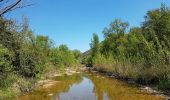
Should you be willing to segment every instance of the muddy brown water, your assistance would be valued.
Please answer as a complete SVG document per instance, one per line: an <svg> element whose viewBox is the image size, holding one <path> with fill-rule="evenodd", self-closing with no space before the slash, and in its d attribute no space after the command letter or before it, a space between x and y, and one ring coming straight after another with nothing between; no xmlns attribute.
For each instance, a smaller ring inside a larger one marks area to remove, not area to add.
<svg viewBox="0 0 170 100"><path fill-rule="evenodd" d="M16 100L165 100L160 96L151 94L145 90L140 89L140 87L133 85L128 84L124 82L114 79L101 75L90 73L83 73L81 74L76 74L68 76L59 76L54 78L55 81L59 81L54 85L50 86L51 87L45 88L41 87L30 93L16 98Z"/></svg>

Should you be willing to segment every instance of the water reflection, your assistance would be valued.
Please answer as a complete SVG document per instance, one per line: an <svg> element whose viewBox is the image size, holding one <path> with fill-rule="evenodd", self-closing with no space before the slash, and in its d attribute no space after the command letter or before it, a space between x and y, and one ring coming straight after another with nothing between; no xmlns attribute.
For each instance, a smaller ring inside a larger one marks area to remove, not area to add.
<svg viewBox="0 0 170 100"><path fill-rule="evenodd" d="M133 86L125 83L121 81L110 79L112 78L107 78L100 75L95 76L93 75L89 75L89 79L91 80L94 85L94 92L97 98L97 100L162 100L162 98L161 97L152 95L146 92L142 91L134 85Z"/></svg>
<svg viewBox="0 0 170 100"><path fill-rule="evenodd" d="M81 75L77 74L70 76L65 76L57 77L53 80L59 81L56 84L48 88L43 88L37 89L33 92L23 96L18 97L16 100L59 100L61 92L62 93L67 93L69 90L71 86L72 88L73 83L75 85L80 83L83 79L83 77Z"/></svg>
<svg viewBox="0 0 170 100"><path fill-rule="evenodd" d="M158 96L152 95L146 92L142 91L138 88L136 86L132 86L120 81L108 78L101 75L95 75L91 73L87 73L83 75L81 74L76 74L71 76L67 76L57 77L54 79L59 82L55 85L49 88L45 89L44 88L38 89L35 91L27 95L17 98L17 100L162 100L162 98Z"/></svg>

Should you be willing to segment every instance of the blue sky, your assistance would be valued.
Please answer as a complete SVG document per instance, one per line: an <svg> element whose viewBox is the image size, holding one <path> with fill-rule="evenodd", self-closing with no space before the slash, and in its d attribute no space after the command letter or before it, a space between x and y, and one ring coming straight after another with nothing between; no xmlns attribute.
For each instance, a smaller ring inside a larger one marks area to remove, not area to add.
<svg viewBox="0 0 170 100"><path fill-rule="evenodd" d="M103 38L102 30L109 25L111 21L112 21L116 18L119 18L124 21L128 21L131 27L134 26L140 26L141 22L144 20L144 16L148 10L152 10L152 9L160 7L161 3L163 2L170 6L170 0L33 0L31 1L35 4L33 6L22 9L19 9L7 15L9 17L11 17L19 21L21 20L23 15L28 17L30 22L30 26L31 28L36 34L47 35L54 41L57 46L61 44L67 44L70 49L78 49L82 51L83 52L89 49L89 44L91 41L92 35L94 32L98 34L101 41Z"/></svg>

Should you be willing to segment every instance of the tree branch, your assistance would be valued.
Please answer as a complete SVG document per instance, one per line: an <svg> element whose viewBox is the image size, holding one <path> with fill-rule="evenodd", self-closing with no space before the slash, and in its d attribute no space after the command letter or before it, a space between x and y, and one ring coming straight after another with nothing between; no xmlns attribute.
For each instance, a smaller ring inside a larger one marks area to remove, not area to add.
<svg viewBox="0 0 170 100"><path fill-rule="evenodd" d="M14 8L23 0L17 0L16 2L10 5L5 7L6 8L1 9L0 13L0 17L1 16L10 11L12 11L10 10ZM1 3L3 0L0 0Z"/></svg>
<svg viewBox="0 0 170 100"><path fill-rule="evenodd" d="M18 6L14 8L9 10L8 12L18 9L28 7L33 5L34 4L30 4L26 5Z"/></svg>

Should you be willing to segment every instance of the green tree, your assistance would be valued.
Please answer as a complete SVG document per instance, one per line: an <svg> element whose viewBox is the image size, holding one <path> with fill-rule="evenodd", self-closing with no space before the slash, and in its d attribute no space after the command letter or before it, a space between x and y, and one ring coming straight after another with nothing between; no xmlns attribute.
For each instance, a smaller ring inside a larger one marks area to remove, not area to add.
<svg viewBox="0 0 170 100"><path fill-rule="evenodd" d="M119 19L115 19L112 23L111 21L109 28L105 28L103 31L103 33L106 39L108 37L112 34L118 34L120 36L124 35L126 31L127 27L128 29L129 24L127 22L123 22Z"/></svg>
<svg viewBox="0 0 170 100"><path fill-rule="evenodd" d="M72 51L76 59L80 59L81 55L82 54L80 50L74 50Z"/></svg>
<svg viewBox="0 0 170 100"><path fill-rule="evenodd" d="M90 44L91 50L91 59L95 59L93 58L96 57L100 52L99 45L100 47L99 43L99 39L98 35L94 33L93 35L93 39L92 39ZM93 61L90 62L95 63Z"/></svg>
<svg viewBox="0 0 170 100"><path fill-rule="evenodd" d="M170 29L169 31L170 25L170 9L168 7L167 8L165 4L162 4L160 8L158 9L152 10L147 12L147 15L145 16L145 20L142 27L143 27L145 36L148 40L148 41L152 41L153 38L151 37L153 36L152 33L154 32L155 33L155 37L156 35L159 40L161 44L161 45L165 45L161 43L165 43L166 47L167 47L169 48L166 48L170 50L170 40L167 38L170 38ZM153 32L148 32L148 31L154 31Z"/></svg>

